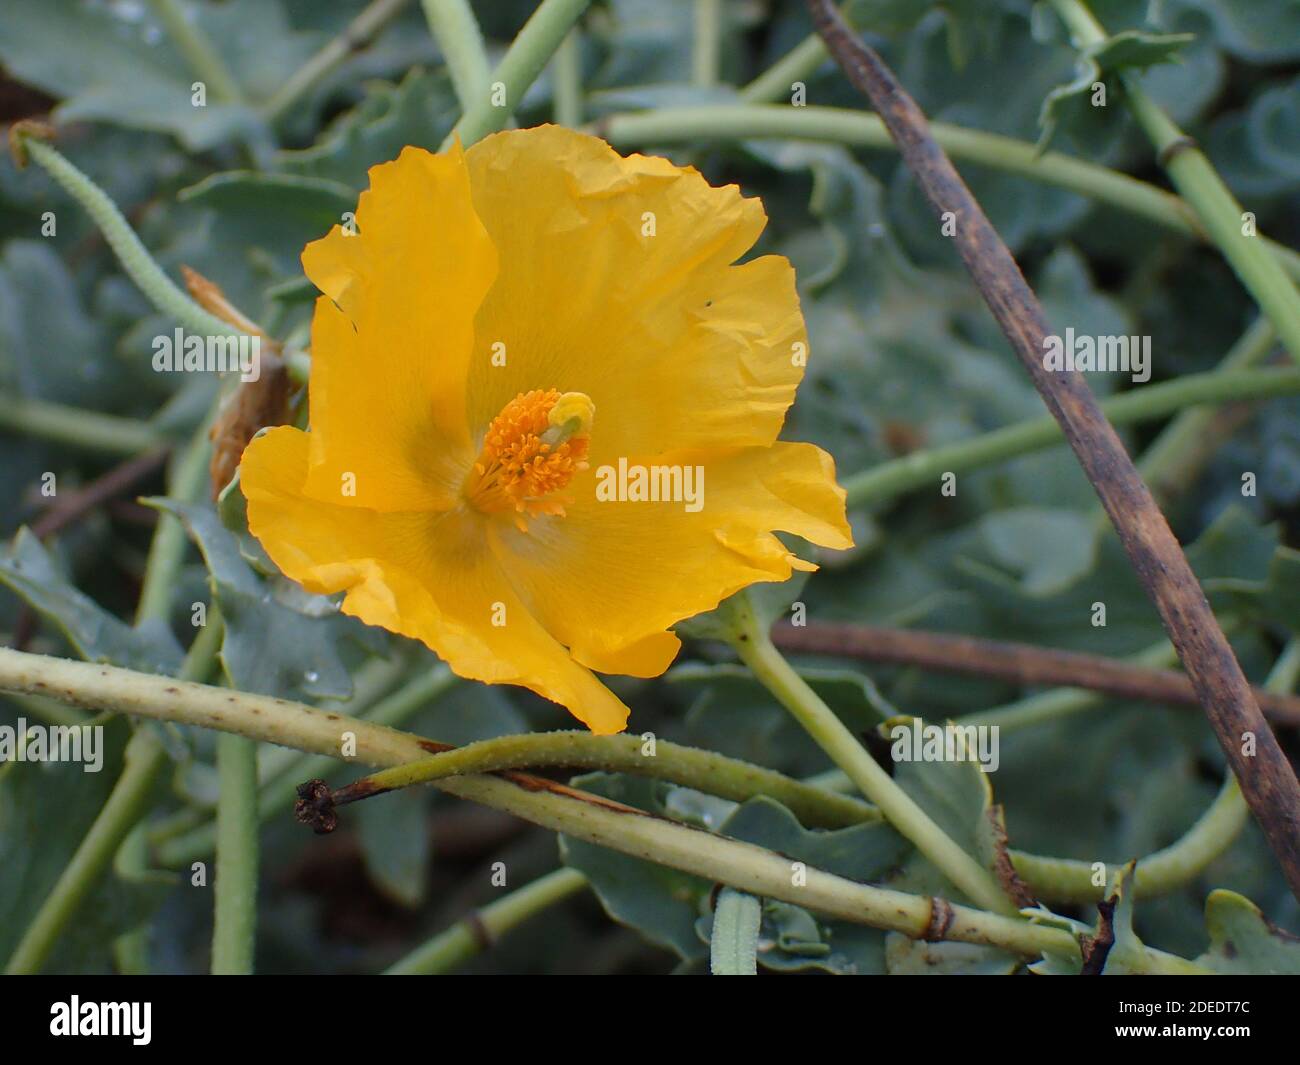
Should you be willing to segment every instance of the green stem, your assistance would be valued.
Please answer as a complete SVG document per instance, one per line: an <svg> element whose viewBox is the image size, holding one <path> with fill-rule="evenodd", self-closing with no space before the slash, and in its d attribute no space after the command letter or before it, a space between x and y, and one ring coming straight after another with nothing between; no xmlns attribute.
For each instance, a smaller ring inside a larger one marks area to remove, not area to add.
<svg viewBox="0 0 1300 1065"><path fill-rule="evenodd" d="M137 729L126 747L124 769L103 808L24 935L9 962L7 972L36 972L45 963L64 926L98 881L112 857L145 812L155 782L167 760L165 750L151 728ZM174 530L163 524L170 516L162 514L152 543L136 621L167 617L182 556L184 533L178 521ZM173 495L192 500L200 491L206 463L206 437L202 430L183 454L169 487ZM199 631L188 653L180 675L199 680L207 674L220 643L220 619ZM173 542L180 536L180 548Z"/></svg>
<svg viewBox="0 0 1300 1065"><path fill-rule="evenodd" d="M148 808L156 780L168 757L153 728L137 728L124 753L124 768L106 802L17 945L6 966L6 974L36 973L45 965L63 929L99 881L117 851ZM181 676L194 677L206 675L216 647L200 633L187 655ZM175 683L168 678L141 674L165 685ZM79 663L66 663L96 670L95 666Z"/></svg>
<svg viewBox="0 0 1300 1065"><path fill-rule="evenodd" d="M216 852L214 894L214 924L210 971L215 975L249 975L253 974L257 917L258 839L257 742L234 733L221 733L217 738L216 761L219 789L216 817ZM207 628L223 625L219 610L215 602L209 615Z"/></svg>
<svg viewBox="0 0 1300 1065"><path fill-rule="evenodd" d="M463 114L486 95L490 73L483 37L468 0L422 0L422 5L431 33L444 57Z"/></svg>
<svg viewBox="0 0 1300 1065"><path fill-rule="evenodd" d="M257 742L238 735L224 732L217 739L217 767L220 789L216 825L216 860L214 894L214 924L211 970L214 975L252 975L257 912L258 828L256 763Z"/></svg>
<svg viewBox="0 0 1300 1065"><path fill-rule="evenodd" d="M1173 844L1138 861L1137 898L1166 894L1183 886L1200 874L1234 842L1249 819L1250 811L1230 770L1216 798L1187 833ZM1017 871L1043 895L1055 901L1083 903L1099 900L1106 889L1093 885L1093 863L1013 852L1012 859ZM1293 640L1278 659L1266 683L1268 689L1278 693L1292 690L1300 673L1300 640Z"/></svg>
<svg viewBox="0 0 1300 1065"><path fill-rule="evenodd" d="M373 725L395 727L404 722L459 682L445 666L422 670L413 680L375 705L362 719ZM330 755L302 755L295 760L286 762L260 789L257 805L259 817L266 820L293 807L298 784L305 780L326 777L339 769L339 761ZM157 848L157 859L160 865L169 868L181 867L211 855L216 845L216 825L210 821L163 841L151 837Z"/></svg>
<svg viewBox="0 0 1300 1065"><path fill-rule="evenodd" d="M805 83L830 56L819 34L813 33L769 68L739 91L739 99L747 104L772 103L792 96L796 83ZM840 6L840 14L851 28L856 28L855 12L861 9L859 5L849 3Z"/></svg>
<svg viewBox="0 0 1300 1065"><path fill-rule="evenodd" d="M118 973L122 975L143 975L149 973L149 928L146 923L123 933L113 942L113 955ZM142 820L133 827L117 851L114 860L114 867L119 876L125 878L139 878L145 876L148 866L148 843Z"/></svg>
<svg viewBox="0 0 1300 1065"><path fill-rule="evenodd" d="M19 398L0 394L0 428L22 433L58 443L118 454L135 455L166 442L164 437L144 422L61 405L30 398Z"/></svg>
<svg viewBox="0 0 1300 1065"><path fill-rule="evenodd" d="M937 483L942 474L965 472L1037 451L1064 442L1058 422L1048 415L949 444L914 452L844 479L849 506L873 504L914 489ZM1272 369L1219 371L1190 375L1108 397L1099 404L1113 425L1157 419L1188 406L1300 394L1300 369Z"/></svg>
<svg viewBox="0 0 1300 1065"><path fill-rule="evenodd" d="M587 879L576 870L561 868L484 907L471 917L462 920L426 942L386 970L385 975L428 975L446 973L480 953L490 944L538 913L584 889Z"/></svg>
<svg viewBox="0 0 1300 1065"><path fill-rule="evenodd" d="M1209 457L1202 443L1212 437L1211 429L1218 412L1211 408L1185 410L1161 431L1137 464L1139 472L1159 500L1167 502L1185 490L1204 460ZM1276 340L1276 334L1268 320L1262 317L1254 322L1232 347L1217 367L1217 372L1243 371L1258 365L1266 359Z"/></svg>
<svg viewBox="0 0 1300 1065"><path fill-rule="evenodd" d="M385 704L380 700L402 699L407 690L422 692L431 689L440 695L456 678L440 664L430 667L428 658L421 655L419 665L413 669L410 661L399 655L390 660L371 658L360 665L352 674L352 696L345 701L323 700L321 705L342 710L353 715L373 720ZM288 775L297 777L302 760L307 757L291 749L274 747L264 749L259 756L259 787L264 787L274 779ZM412 702L405 712L407 716L419 709L422 703ZM383 721L394 726L405 720L404 716L398 721Z"/></svg>
<svg viewBox="0 0 1300 1065"><path fill-rule="evenodd" d="M1108 697L1093 691L1077 688L1063 687L1048 690L999 707L963 715L958 719L961 724L977 724L1010 731L1057 721L1077 713L1104 705ZM1177 664L1177 655L1170 642L1163 640L1123 660L1132 664L1152 668L1168 668ZM1230 627L1224 623L1225 632Z"/></svg>
<svg viewBox="0 0 1300 1065"><path fill-rule="evenodd" d="M53 180L86 210L114 252L126 273L155 307L196 333L216 336L241 335L238 331L206 311L181 290L162 270L141 242L119 210L103 190L50 145L30 135L21 138L23 150L49 173Z"/></svg>
<svg viewBox="0 0 1300 1065"><path fill-rule="evenodd" d="M991 874L955 843L865 750L852 733L775 648L744 595L729 599L730 643L757 679L770 691L901 835L909 840L969 898L984 909L1010 915L1018 911Z"/></svg>
<svg viewBox="0 0 1300 1065"><path fill-rule="evenodd" d="M503 129L526 91L551 59L588 4L589 0L542 0L514 40L491 77L489 88L466 110L442 147L447 148L456 136L464 145L469 146L490 133ZM498 86L503 90L504 106L495 106L493 89Z"/></svg>
<svg viewBox="0 0 1300 1065"><path fill-rule="evenodd" d="M582 124L584 111L581 54L581 29L575 26L565 38L556 53L552 68L554 83L554 119L557 124L576 129Z"/></svg>
<svg viewBox="0 0 1300 1065"><path fill-rule="evenodd" d="M1203 152L1180 130L1142 88L1140 77L1125 70L1121 75L1126 103L1153 145L1174 186L1196 214L1204 228L1275 329L1292 356L1300 361L1300 291L1263 247L1260 237L1244 233L1244 212ZM1103 43L1109 36L1081 0L1051 0L1079 49Z"/></svg>
<svg viewBox="0 0 1300 1065"><path fill-rule="evenodd" d="M506 736L469 744L416 762L375 773L342 790L362 797L455 776L520 768L555 766L629 773L659 779L740 803L762 794L784 804L806 827L837 828L879 819L879 814L861 801L818 789L777 772L716 753L656 739L652 744L635 735L598 736L583 732L567 731Z"/></svg>
<svg viewBox="0 0 1300 1065"><path fill-rule="evenodd" d="M442 791L507 812L545 828L728 885L756 895L786 901L832 917L896 931L917 939L932 928L933 904L931 898L860 884L817 869L806 869L806 879L793 881L789 859L765 849L635 811L563 787L525 786L497 776L454 777L434 784ZM340 737L345 730L355 737L356 759L375 766L394 766L426 757L419 738L361 720L280 699L142 673L106 665L83 663L0 648L0 690L48 694L71 704L236 733L252 739L340 757ZM1078 957L1077 943L1067 930L1015 917L953 904L945 939L992 945L1030 958L1047 951ZM1198 973L1204 969L1169 954L1146 948L1124 955L1127 963L1144 971Z"/></svg>
<svg viewBox="0 0 1300 1065"><path fill-rule="evenodd" d="M652 112L610 116L599 123L600 130L613 146L626 149L669 145L703 139L731 143L753 139L795 139L828 141L854 147L897 150L878 116L848 109L824 107L712 105L658 109ZM1163 227L1200 240L1208 239L1195 212L1179 197L1113 170L1051 150L1040 155L1032 143L935 121L929 126L936 140L952 157L1072 191L1151 221ZM1300 254L1264 238L1258 238L1294 277L1300 278Z"/></svg>
<svg viewBox="0 0 1300 1065"><path fill-rule="evenodd" d="M242 104L243 96L238 85L219 53L201 29L189 20L176 0L148 0L156 16L163 25L168 35L180 50L192 69L209 88L217 101L232 104Z"/></svg>
<svg viewBox="0 0 1300 1065"><path fill-rule="evenodd" d="M161 743L151 729L140 729L131 738L124 754L124 768L106 802L16 947L6 966L7 975L38 973L48 959L63 929L97 883L124 839L147 809L154 785L165 756Z"/></svg>
<svg viewBox="0 0 1300 1065"><path fill-rule="evenodd" d="M340 65L347 57L366 45L396 17L409 0L374 0L340 33L304 63L281 87L263 107L264 116L269 120L276 120L289 111L306 92Z"/></svg>
<svg viewBox="0 0 1300 1065"><path fill-rule="evenodd" d="M174 516L164 511L160 513L148 554L137 612L137 622L150 618L169 619L176 586L176 578L186 551L187 539L183 524ZM168 491L171 496L186 501L194 501L201 497L208 478L210 447L207 435L209 425L205 419L188 446L173 458L173 468L168 479ZM203 637L202 630L195 641Z"/></svg>
<svg viewBox="0 0 1300 1065"><path fill-rule="evenodd" d="M725 887L719 894L714 909L710 948L710 967L712 975L757 975L757 951L762 909L760 899Z"/></svg>
<svg viewBox="0 0 1300 1065"><path fill-rule="evenodd" d="M695 86L705 88L718 84L725 13L722 0L694 0L694 36L692 56L692 81Z"/></svg>

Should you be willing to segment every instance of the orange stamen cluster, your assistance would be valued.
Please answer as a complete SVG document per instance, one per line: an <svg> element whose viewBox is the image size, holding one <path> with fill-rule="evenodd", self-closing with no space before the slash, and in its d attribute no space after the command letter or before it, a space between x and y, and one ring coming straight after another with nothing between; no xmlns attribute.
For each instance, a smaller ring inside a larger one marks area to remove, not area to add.
<svg viewBox="0 0 1300 1065"><path fill-rule="evenodd" d="M548 419L562 394L556 389L523 392L512 399L490 423L479 455L465 489L466 498L474 508L486 514L514 512L516 524L526 532L524 516L565 515L564 499L548 497L567 486L577 473L587 468L588 435L581 432L550 443L543 436L554 439L559 435Z"/></svg>

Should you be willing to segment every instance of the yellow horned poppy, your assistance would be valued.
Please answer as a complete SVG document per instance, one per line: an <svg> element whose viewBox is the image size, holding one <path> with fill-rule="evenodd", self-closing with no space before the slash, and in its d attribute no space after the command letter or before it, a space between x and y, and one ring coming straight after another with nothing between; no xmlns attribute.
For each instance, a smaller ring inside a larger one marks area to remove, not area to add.
<svg viewBox="0 0 1300 1065"><path fill-rule="evenodd" d="M322 291L313 320L309 432L279 426L254 439L241 458L250 529L285 574L318 594L345 592L344 612L426 643L465 678L522 685L566 707L596 733L620 732L629 711L591 672L651 677L665 671L681 645L669 627L757 581L780 581L811 565L792 555L771 532L779 529L836 549L852 545L831 458L813 445L776 441L803 370L807 340L790 263L772 255L733 265L754 243L767 221L760 203L658 157L620 156L598 138L548 126L499 134L437 155L413 147L372 170L351 230L336 227L302 254L306 274Z"/></svg>

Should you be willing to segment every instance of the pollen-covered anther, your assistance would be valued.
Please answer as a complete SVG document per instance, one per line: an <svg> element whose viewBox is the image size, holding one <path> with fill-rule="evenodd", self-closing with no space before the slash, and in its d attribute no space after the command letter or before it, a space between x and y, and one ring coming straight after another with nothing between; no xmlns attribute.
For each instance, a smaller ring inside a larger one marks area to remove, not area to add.
<svg viewBox="0 0 1300 1065"><path fill-rule="evenodd" d="M512 399L490 423L480 453L465 486L465 496L471 506L485 514L511 513L520 529L526 531L525 516L565 516L564 499L553 494L565 488L577 473L587 468L586 457L595 408L590 398L582 393L550 389L524 392Z"/></svg>

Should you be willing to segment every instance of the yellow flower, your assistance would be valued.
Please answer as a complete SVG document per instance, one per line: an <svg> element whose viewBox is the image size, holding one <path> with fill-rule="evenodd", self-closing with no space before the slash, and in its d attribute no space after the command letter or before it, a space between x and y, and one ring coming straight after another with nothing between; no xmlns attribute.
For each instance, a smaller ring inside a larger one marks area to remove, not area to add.
<svg viewBox="0 0 1300 1065"><path fill-rule="evenodd" d="M757 581L779 581L810 565L790 553L771 531L780 529L834 549L852 546L831 457L812 445L775 441L802 374L807 341L790 263L773 255L732 266L755 242L767 220L760 204L657 157L621 157L599 139L549 126L505 133L437 155L413 148L372 170L351 232L339 227L303 251L304 270L321 291L312 325L311 432L280 426L253 440L241 460L250 529L284 573L316 593L346 592L344 612L424 642L465 678L522 685L564 706L597 733L622 731L629 711L591 672L651 677L665 671L681 645L669 627Z"/></svg>

